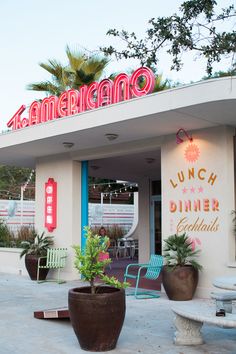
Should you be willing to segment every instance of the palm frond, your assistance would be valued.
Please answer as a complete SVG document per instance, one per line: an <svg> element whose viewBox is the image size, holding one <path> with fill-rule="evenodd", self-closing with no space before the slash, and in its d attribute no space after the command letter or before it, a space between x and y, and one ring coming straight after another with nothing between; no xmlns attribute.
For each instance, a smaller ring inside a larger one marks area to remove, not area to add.
<svg viewBox="0 0 236 354"><path fill-rule="evenodd" d="M170 87L171 89L171 85L169 80L167 79L163 80L163 76L164 75L160 74L156 76L155 80L155 84L153 92L157 92L169 89Z"/></svg>
<svg viewBox="0 0 236 354"><path fill-rule="evenodd" d="M81 69L76 71L74 79L74 88L77 88L84 84L88 85L95 81L95 74L93 73L87 74L82 70Z"/></svg>
<svg viewBox="0 0 236 354"><path fill-rule="evenodd" d="M175 234L168 237L165 241L165 243L163 255L165 257L166 263L169 266L174 266L174 267L178 266L191 265L195 268L200 270L202 268L200 264L195 260L199 256L200 250L195 250L192 248L192 244L185 232L184 234L180 235Z"/></svg>
<svg viewBox="0 0 236 354"><path fill-rule="evenodd" d="M52 75L59 78L62 77L63 71L65 68L65 66L60 63L60 62L55 59L50 59L49 58L48 63L39 63L40 66L47 71Z"/></svg>
<svg viewBox="0 0 236 354"><path fill-rule="evenodd" d="M50 95L54 95L59 96L61 92L63 92L58 85L54 85L52 82L48 81L43 81L41 82L28 84L26 88L29 90L38 91L43 91L50 94Z"/></svg>
<svg viewBox="0 0 236 354"><path fill-rule="evenodd" d="M72 51L67 45L66 49L66 53L69 61L69 65L73 72L74 70L74 72L79 69L86 60L86 55L83 53L79 51Z"/></svg>
<svg viewBox="0 0 236 354"><path fill-rule="evenodd" d="M96 55L87 59L83 64L81 68L87 75L88 73L88 75L93 73L94 75L94 79L95 81L99 79L108 64L110 60L104 57L100 57Z"/></svg>

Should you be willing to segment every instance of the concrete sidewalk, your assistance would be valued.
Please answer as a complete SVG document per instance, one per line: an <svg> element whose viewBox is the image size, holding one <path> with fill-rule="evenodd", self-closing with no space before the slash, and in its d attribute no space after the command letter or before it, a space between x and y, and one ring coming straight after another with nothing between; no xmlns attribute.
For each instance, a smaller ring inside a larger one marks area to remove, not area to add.
<svg viewBox="0 0 236 354"><path fill-rule="evenodd" d="M79 282L69 282L64 284L48 283L37 284L26 277L11 275L0 273L0 354L69 354L86 353L80 347L69 321L61 320L38 320L33 317L33 311L47 309L67 306L68 289L83 284ZM127 308L125 322L116 349L110 352L116 354L152 354L156 353L171 354L193 354L197 353L212 354L236 354L236 329L225 329L204 325L202 331L206 344L198 346L177 346L173 344L174 329L172 312L170 308L174 302L169 301L163 293L159 299L137 300L131 296L127 297ZM197 299L193 301L207 301Z"/></svg>

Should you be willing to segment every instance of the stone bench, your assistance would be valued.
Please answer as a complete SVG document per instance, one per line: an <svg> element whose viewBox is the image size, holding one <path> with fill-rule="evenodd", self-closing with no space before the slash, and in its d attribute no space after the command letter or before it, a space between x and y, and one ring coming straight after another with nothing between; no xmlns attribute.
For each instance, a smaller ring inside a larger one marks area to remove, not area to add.
<svg viewBox="0 0 236 354"><path fill-rule="evenodd" d="M217 293L213 292L211 294L211 298L215 299L216 301L216 308L219 309L223 308L226 312L231 313L232 313L232 301L236 300L236 292L230 292L228 291L226 292Z"/></svg>
<svg viewBox="0 0 236 354"><path fill-rule="evenodd" d="M216 307L206 303L197 303L190 301L192 302L178 304L172 307L172 311L176 314L175 320L175 324L176 330L174 339L174 343L178 345L198 345L204 343L201 333L201 328L204 323L219 326L225 328L236 328L236 313L226 313L226 317L216 317Z"/></svg>

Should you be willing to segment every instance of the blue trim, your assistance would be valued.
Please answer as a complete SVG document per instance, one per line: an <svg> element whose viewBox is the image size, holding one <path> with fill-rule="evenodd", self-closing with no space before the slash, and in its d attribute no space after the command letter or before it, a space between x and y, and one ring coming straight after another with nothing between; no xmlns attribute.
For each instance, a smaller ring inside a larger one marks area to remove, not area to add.
<svg viewBox="0 0 236 354"><path fill-rule="evenodd" d="M81 166L81 249L83 250L85 247L86 241L84 227L89 225L88 224L88 161L82 161Z"/></svg>

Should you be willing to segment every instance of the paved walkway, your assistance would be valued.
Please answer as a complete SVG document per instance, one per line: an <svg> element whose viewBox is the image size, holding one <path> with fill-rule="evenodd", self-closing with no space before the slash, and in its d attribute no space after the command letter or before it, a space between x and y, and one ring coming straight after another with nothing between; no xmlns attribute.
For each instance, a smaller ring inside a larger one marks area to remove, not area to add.
<svg viewBox="0 0 236 354"><path fill-rule="evenodd" d="M83 284L79 282L69 282L64 284L48 283L37 284L26 277L3 274L0 274L0 354L70 354L87 353L80 348L69 321L45 320L38 320L33 317L33 311L38 310L66 306L68 289ZM116 349L110 352L114 354L194 354L198 353L211 354L236 354L236 329L225 329L204 325L202 331L206 344L194 347L174 346L173 341L174 330L173 321L173 315L170 309L172 304L163 293L160 299L136 300L132 297L127 297L127 310L124 325ZM205 300L193 300L197 302Z"/></svg>

